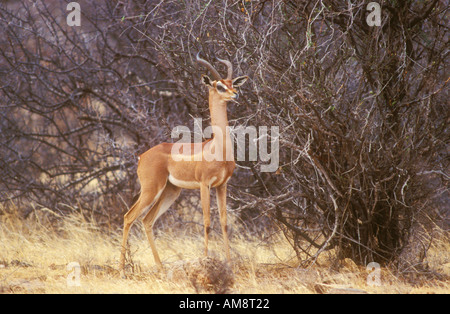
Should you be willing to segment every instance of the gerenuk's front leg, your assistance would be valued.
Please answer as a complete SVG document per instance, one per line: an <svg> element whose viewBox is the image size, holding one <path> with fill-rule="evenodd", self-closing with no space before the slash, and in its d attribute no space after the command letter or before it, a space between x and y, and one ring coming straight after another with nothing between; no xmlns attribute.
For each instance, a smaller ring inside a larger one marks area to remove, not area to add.
<svg viewBox="0 0 450 314"><path fill-rule="evenodd" d="M230 257L227 227L227 213L226 202L227 186L228 185L224 184L223 185L216 188L216 192L217 202L218 207L220 216L220 221L223 235L223 239L225 248L226 255L228 262L231 262L231 257Z"/></svg>
<svg viewBox="0 0 450 314"><path fill-rule="evenodd" d="M209 255L208 254L208 239L210 231L210 190L209 186L203 183L201 183L200 191L201 197L201 202L203 214L204 222L204 230L205 252L205 256Z"/></svg>

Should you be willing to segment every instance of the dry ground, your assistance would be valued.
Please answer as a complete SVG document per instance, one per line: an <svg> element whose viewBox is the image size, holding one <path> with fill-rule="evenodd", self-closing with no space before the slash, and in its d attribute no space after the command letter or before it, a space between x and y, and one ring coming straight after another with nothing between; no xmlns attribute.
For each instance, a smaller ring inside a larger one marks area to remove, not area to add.
<svg viewBox="0 0 450 314"><path fill-rule="evenodd" d="M196 285L190 274L180 274L178 270L198 261L203 252L203 242L202 233L173 231L168 228L161 228L157 234L156 242L165 268L162 273L155 267L152 254L140 225L134 226L129 240L131 257L128 261L127 278L122 278L117 272L121 237L121 230L108 230L86 220L80 214L62 219L41 210L30 215L27 220L20 220L14 214L0 211L0 293L182 293L213 292L218 290L203 290ZM439 279L426 279L419 277L413 282L399 279L388 269L381 268L380 286L367 286L368 271L346 259L339 267L332 266L329 258L323 253L316 264L307 269L296 267L295 253L281 235L273 235L269 243L235 232L231 240L233 263L226 275L233 274L227 292L234 293L331 293L359 292L378 293L449 293L450 244L444 241L436 241L428 255L429 266L439 275ZM220 234L215 234L210 241L210 251L214 261L219 263L224 258Z"/></svg>

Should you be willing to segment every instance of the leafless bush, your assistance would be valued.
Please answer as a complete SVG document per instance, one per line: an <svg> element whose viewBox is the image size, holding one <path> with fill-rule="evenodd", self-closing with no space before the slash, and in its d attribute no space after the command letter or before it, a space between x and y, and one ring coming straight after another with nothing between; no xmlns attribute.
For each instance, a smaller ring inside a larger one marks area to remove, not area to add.
<svg viewBox="0 0 450 314"><path fill-rule="evenodd" d="M280 168L274 173L260 173L261 162L241 161L230 183L231 210L237 211L254 232L262 232L273 221L279 224L303 263L312 263L323 250L335 249L337 258L349 257L362 265L374 260L383 263L398 262L402 252L411 249L411 243L427 245L429 238L423 230L448 217L448 117L446 68L448 64L448 9L446 1L379 1L382 8L382 26L373 28L366 24L367 2L329 1L199 1L79 1L83 12L81 27L68 27L65 22L67 1L38 1L33 6L31 2L10 0L0 4L0 64L1 104L0 141L2 177L0 181L1 201L14 200L62 211L77 208L93 211L116 222L136 191L136 156L157 143L169 141L172 128L178 125L192 126L192 117L208 118L206 92L198 81L203 70L197 68L193 59L198 50L211 61L215 55L232 60L237 74L249 74L253 81L242 89L239 106L229 105L231 125L280 126Z"/></svg>

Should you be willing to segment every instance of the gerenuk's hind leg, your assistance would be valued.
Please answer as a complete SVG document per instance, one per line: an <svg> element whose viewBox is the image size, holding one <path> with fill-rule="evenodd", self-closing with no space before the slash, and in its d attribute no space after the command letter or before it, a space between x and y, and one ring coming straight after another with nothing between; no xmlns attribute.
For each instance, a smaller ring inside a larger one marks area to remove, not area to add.
<svg viewBox="0 0 450 314"><path fill-rule="evenodd" d="M159 188L156 184L153 188L146 188L145 190L141 190L141 192L138 200L124 216L124 222L123 235L119 267L119 271L123 274L125 263L125 258L127 245L127 241L130 228L137 218L141 216L155 204L158 200L164 189L165 185Z"/></svg>
<svg viewBox="0 0 450 314"><path fill-rule="evenodd" d="M158 255L154 241L153 230L153 226L155 222L163 213L167 211L180 194L181 188L175 186L168 182L164 190L156 203L146 215L143 219L143 221L147 235L148 240L154 256L155 262L159 268L162 268L162 264L159 255Z"/></svg>

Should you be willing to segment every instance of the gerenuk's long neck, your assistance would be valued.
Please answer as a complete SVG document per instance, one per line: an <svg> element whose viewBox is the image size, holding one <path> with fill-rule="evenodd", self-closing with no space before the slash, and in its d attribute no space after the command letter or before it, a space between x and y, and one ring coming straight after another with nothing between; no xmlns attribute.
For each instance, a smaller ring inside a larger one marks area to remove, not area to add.
<svg viewBox="0 0 450 314"><path fill-rule="evenodd" d="M209 95L209 106L211 118L212 131L214 135L213 144L215 148L220 150L216 154L220 155L224 161L234 161L233 144L230 136L228 124L227 111L227 102L222 99L213 89Z"/></svg>

